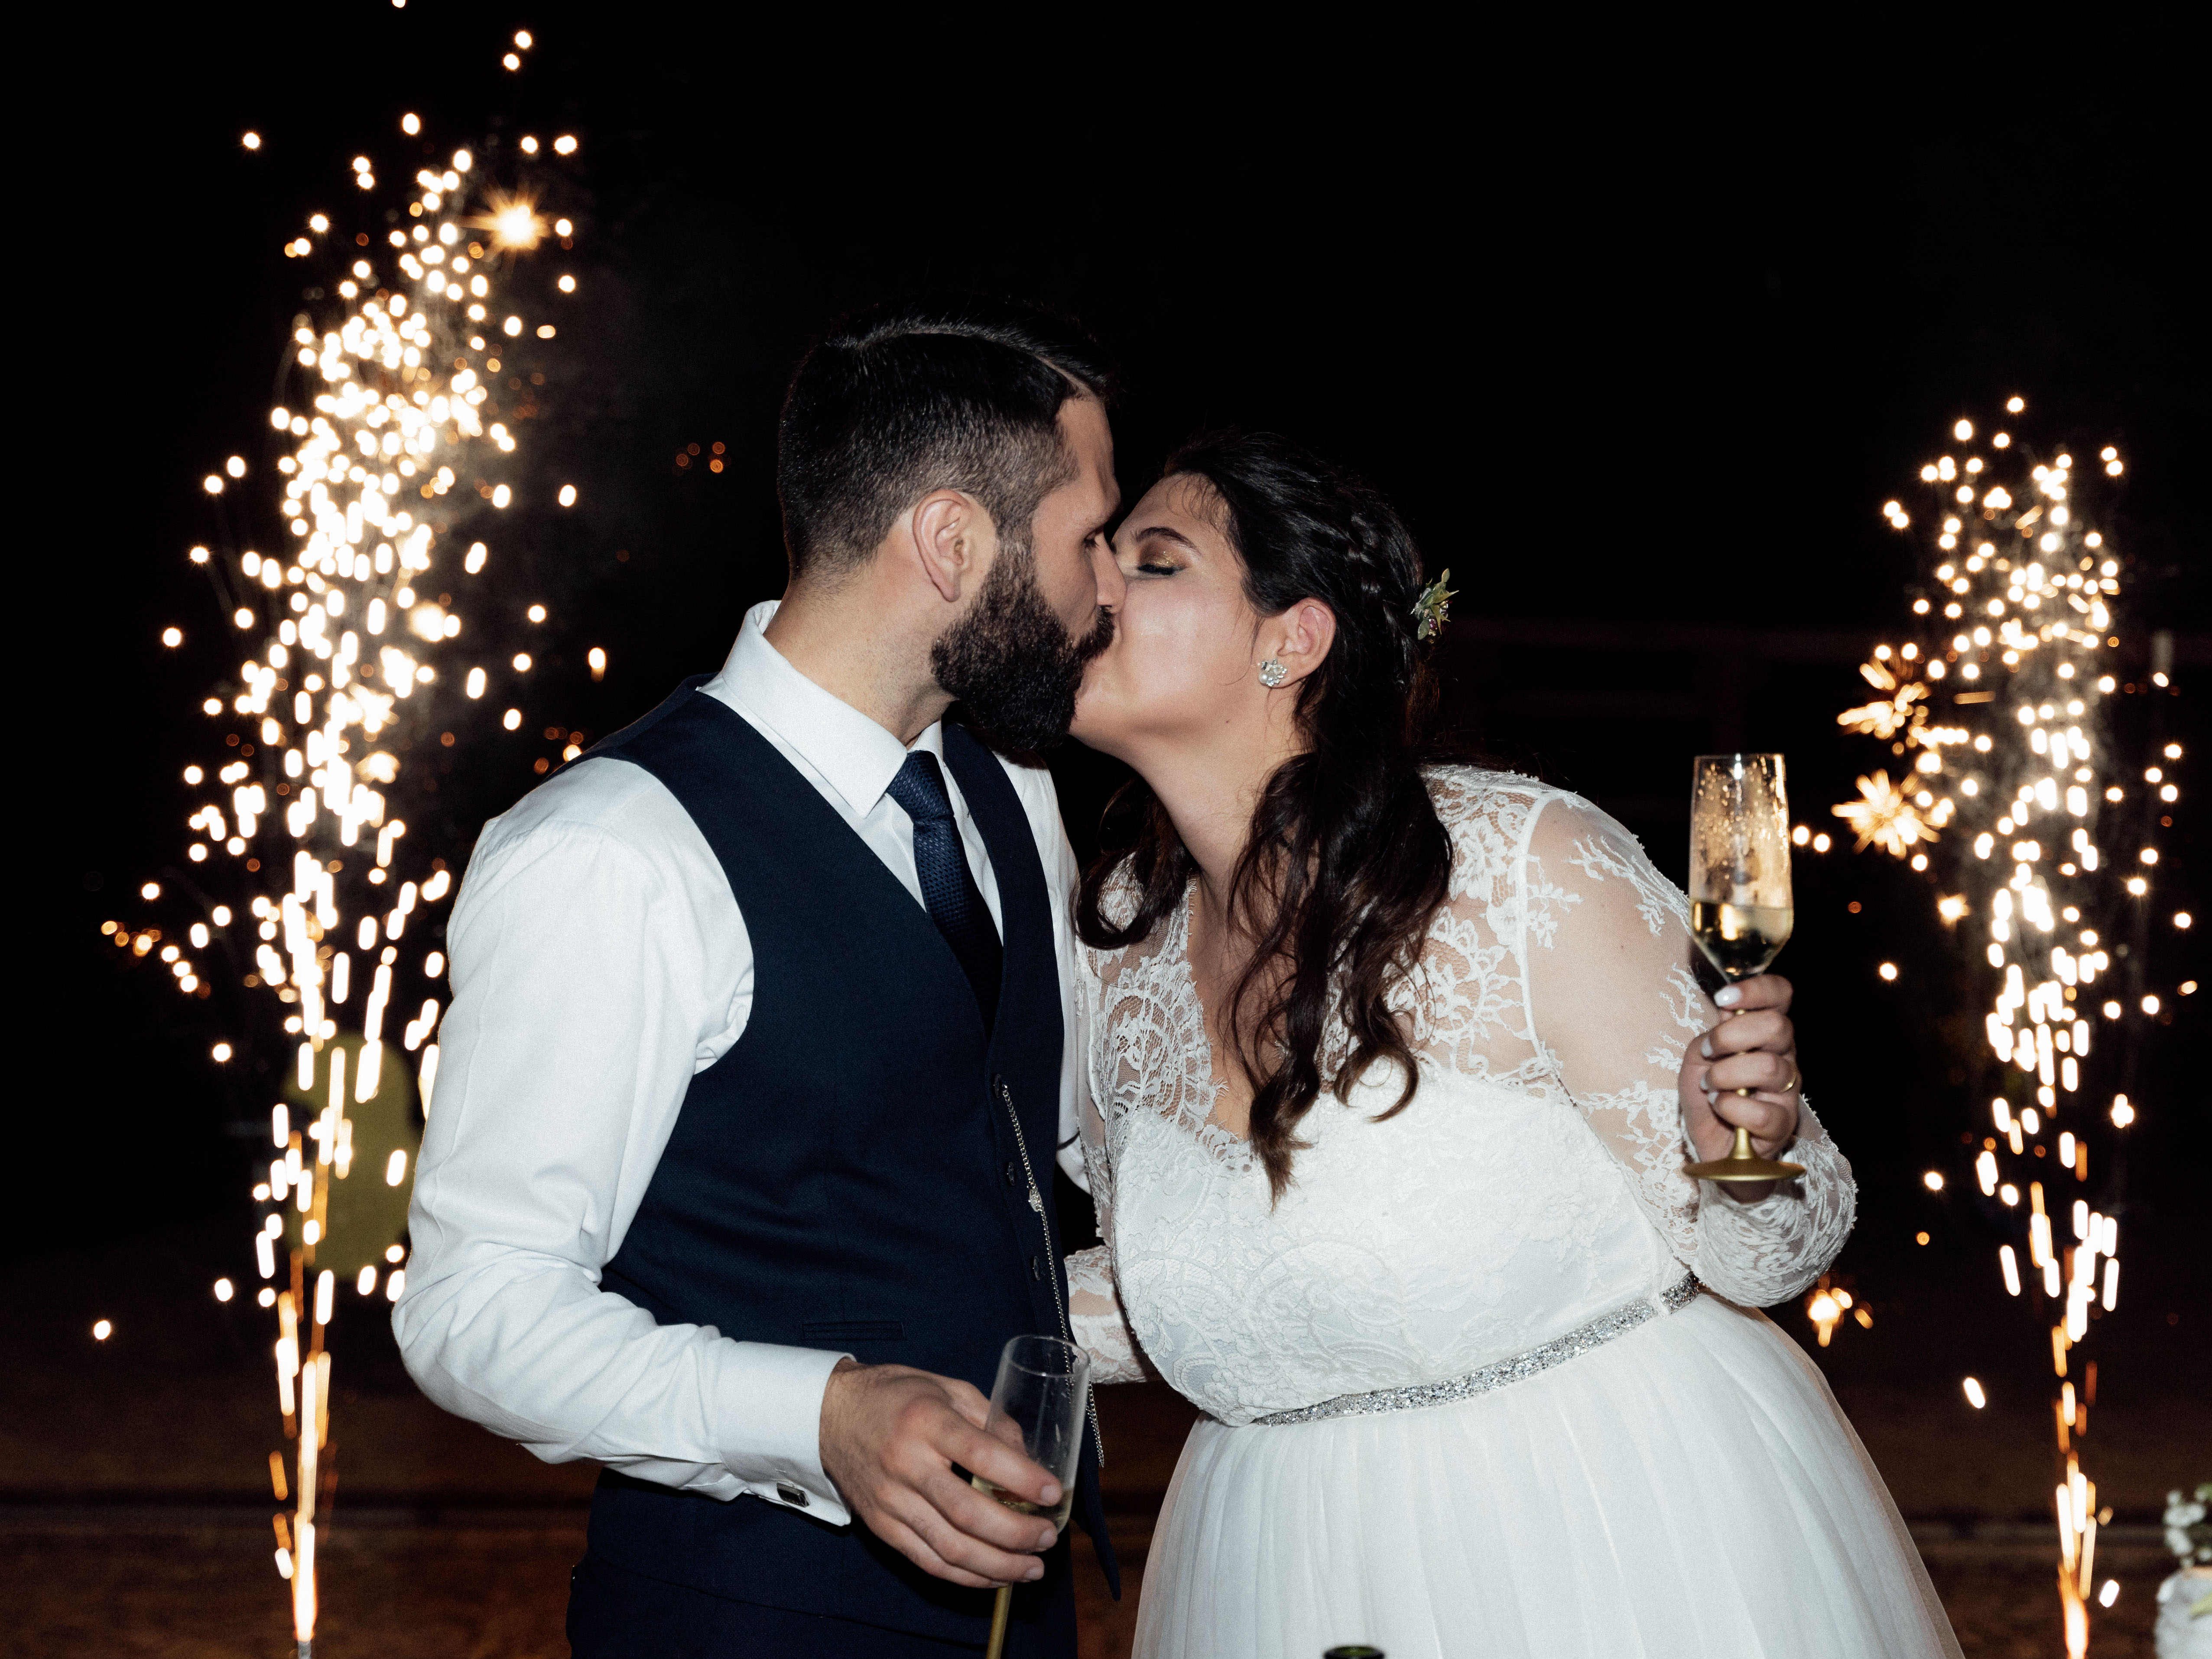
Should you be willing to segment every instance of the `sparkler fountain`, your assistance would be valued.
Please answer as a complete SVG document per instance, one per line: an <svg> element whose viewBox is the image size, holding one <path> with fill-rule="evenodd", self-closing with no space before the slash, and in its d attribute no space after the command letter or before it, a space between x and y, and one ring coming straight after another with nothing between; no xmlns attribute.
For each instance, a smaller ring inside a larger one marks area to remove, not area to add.
<svg viewBox="0 0 2212 1659"><path fill-rule="evenodd" d="M279 446L268 543L283 552L195 547L239 633L258 641L232 683L204 702L225 752L183 773L202 797L188 819L188 893L168 893L172 925L106 923L117 946L164 961L184 995L209 998L214 974L236 973L246 991L241 1030L211 1049L217 1065L245 1060L259 1037L283 1044L284 1097L270 1109L273 1156L254 1194L260 1304L276 1316L275 1376L290 1455L270 1454L277 1570L289 1583L299 1654L310 1655L317 1613L316 1522L332 1493L330 1329L345 1278L357 1298L397 1300L405 1282L403 1234L414 1132L408 1069L425 1113L434 1103L444 957L425 936L426 911L451 894L453 874L401 815L400 788L435 791L430 763L402 759L418 746L438 757L529 676L531 657L471 663L464 592L495 554L458 532L448 494L472 489L471 518L498 514L517 498L517 431L497 416L501 360L556 337L556 325L507 310L526 255L550 238L572 246L572 223L538 216L539 177L501 189L480 156L463 149L420 172L388 232L343 238L323 213L283 249L288 258L340 266L327 316L296 318L291 392L269 417ZM531 174L578 148L566 135L546 144L522 137L504 163ZM210 496L237 491L251 469L239 456L204 480ZM354 160L355 186L374 193L377 170L366 155ZM545 307L576 287L563 273L539 297ZM386 1021L420 996L392 1045ZM400 126L418 152L421 121L409 114ZM149 908L165 902L161 883L139 890ZM495 718L514 732L524 716L512 705ZM175 927L179 899L198 913Z"/></svg>
<svg viewBox="0 0 2212 1659"><path fill-rule="evenodd" d="M1934 525L1914 638L1878 645L1861 672L1878 696L1838 716L1844 727L1889 743L1901 776L1878 770L1858 780L1860 799L1835 807L1858 837L1929 875L1942 921L1987 936L1967 969L1985 984L1987 1130L1974 1136L1970 1175L2000 1233L1996 1273L2047 1334L2051 1369L2058 1589L2068 1655L2087 1652L2098 1525L2110 1519L2081 1464L2098 1368L2082 1358L2094 1318L2117 1306L2127 1133L2141 1109L2126 1093L2140 1030L2161 1007L2142 982L2160 828L2171 825L2181 746L2149 738L2150 756L2124 757L2118 699L2165 690L2167 665L2154 660L2124 687L2117 622L2124 562L2086 516L2077 472L2121 476L2124 464L2110 447L2086 470L2064 453L2040 461L2007 430L1981 439L1962 419L1949 452L1921 469ZM1893 501L1883 511L1896 531L1910 532L1914 515ZM1978 1379L1962 1384L1973 1407L1986 1400ZM2110 1579L2095 1598L2110 1606L2118 1587ZM1941 1192L1946 1176L1929 1170L1925 1184Z"/></svg>

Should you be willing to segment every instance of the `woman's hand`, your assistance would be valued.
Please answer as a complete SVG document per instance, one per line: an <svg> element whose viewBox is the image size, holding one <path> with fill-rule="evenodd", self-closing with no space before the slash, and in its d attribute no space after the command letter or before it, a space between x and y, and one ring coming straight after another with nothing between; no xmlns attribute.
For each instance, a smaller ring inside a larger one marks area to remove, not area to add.
<svg viewBox="0 0 2212 1659"><path fill-rule="evenodd" d="M1679 1089L1684 1125L1701 1161L1727 1157L1737 1126L1748 1129L1754 1150L1762 1157L1778 1158L1795 1138L1802 1099L1793 1024L1787 1015L1794 988L1780 975L1764 974L1723 988L1713 1000L1723 1011L1719 1023L1690 1046L1680 1073ZM1770 1194L1773 1183L1724 1183L1731 1197L1752 1203Z"/></svg>

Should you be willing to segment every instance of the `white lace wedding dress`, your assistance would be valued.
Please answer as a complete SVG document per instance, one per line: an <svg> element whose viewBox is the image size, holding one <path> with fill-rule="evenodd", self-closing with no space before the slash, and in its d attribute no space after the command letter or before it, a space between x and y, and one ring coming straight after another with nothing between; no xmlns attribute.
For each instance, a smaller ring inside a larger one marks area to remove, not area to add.
<svg viewBox="0 0 2212 1659"><path fill-rule="evenodd" d="M1224 1076L1211 1054L1186 957L1188 906L1140 945L1087 956L1091 1095L1084 1152L1106 1245L1070 1259L1077 1328L1103 1380L1134 1380L1146 1364L1206 1413L1184 1449L1145 1566L1138 1659L1316 1659L1334 1644L1371 1643L1395 1659L1501 1654L1541 1659L1844 1659L1960 1651L1893 1504L1816 1370L1756 1308L1798 1295L1836 1255L1855 1212L1850 1168L1808 1109L1793 1152L1802 1180L1748 1206L1687 1177L1675 1081L1685 1044L1718 1018L1690 972L1684 902L1621 827L1574 796L1509 775L1451 769L1431 783L1455 848L1452 893L1401 1003L1420 1058L1420 1089L1405 1112L1377 1122L1397 1088L1380 1075L1313 1109L1281 1203L1243 1143L1213 1120Z"/></svg>

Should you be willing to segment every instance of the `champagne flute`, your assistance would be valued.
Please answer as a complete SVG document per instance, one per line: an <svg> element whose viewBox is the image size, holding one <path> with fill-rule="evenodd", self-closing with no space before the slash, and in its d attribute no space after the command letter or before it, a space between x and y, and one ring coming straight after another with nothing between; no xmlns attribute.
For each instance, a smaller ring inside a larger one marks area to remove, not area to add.
<svg viewBox="0 0 2212 1659"><path fill-rule="evenodd" d="M1784 757L1778 753L1698 756L1694 760L1689 871L1692 933L1706 959L1731 983L1764 972L1790 936L1794 919ZM1722 1159L1689 1164L1686 1172L1701 1179L1744 1182L1787 1180L1803 1174L1802 1166L1756 1156L1747 1128L1736 1127L1732 1151Z"/></svg>
<svg viewBox="0 0 2212 1659"><path fill-rule="evenodd" d="M1089 1358L1078 1346L1054 1336L1020 1336L1010 1340L1003 1349L984 1431L1018 1449L1059 1482L1061 1496L1049 1510L1003 1491L980 1475L971 1475L972 1486L1020 1514L1042 1515L1063 1530L1071 1513L1089 1398ZM1011 1585L1000 1588L995 1599L987 1659L1000 1659L1008 1623L1012 1590Z"/></svg>

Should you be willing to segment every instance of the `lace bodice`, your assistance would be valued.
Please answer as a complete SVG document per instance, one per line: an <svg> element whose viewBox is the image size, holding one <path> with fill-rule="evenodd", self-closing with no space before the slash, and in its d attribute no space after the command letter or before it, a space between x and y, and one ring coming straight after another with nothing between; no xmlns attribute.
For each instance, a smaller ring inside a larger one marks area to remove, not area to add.
<svg viewBox="0 0 2212 1659"><path fill-rule="evenodd" d="M1451 893L1395 1003L1413 1036L1422 1077L1413 1103L1396 1117L1376 1121L1398 1092L1380 1066L1340 1103L1326 1093L1303 1121L1291 1186L1278 1205L1249 1147L1216 1117L1228 1078L1207 1041L1187 956L1188 901L1152 937L1119 951L1084 953L1090 1100L1085 1114L1085 1162L1105 1246L1070 1258L1074 1322L1104 1381L1138 1376L1142 1359L1216 1418L1236 1423L1345 1394L1445 1379L1527 1349L1677 1279L1686 1267L1718 1295L1752 1306L1794 1297L1830 1262L1850 1230L1856 1202L1849 1167L1808 1109L1790 1156L1807 1174L1757 1204L1742 1204L1681 1171L1688 1152L1676 1090L1686 1045L1719 1018L1691 970L1686 902L1620 825L1576 796L1517 776L1452 768L1431 774L1431 792L1454 842Z"/></svg>

